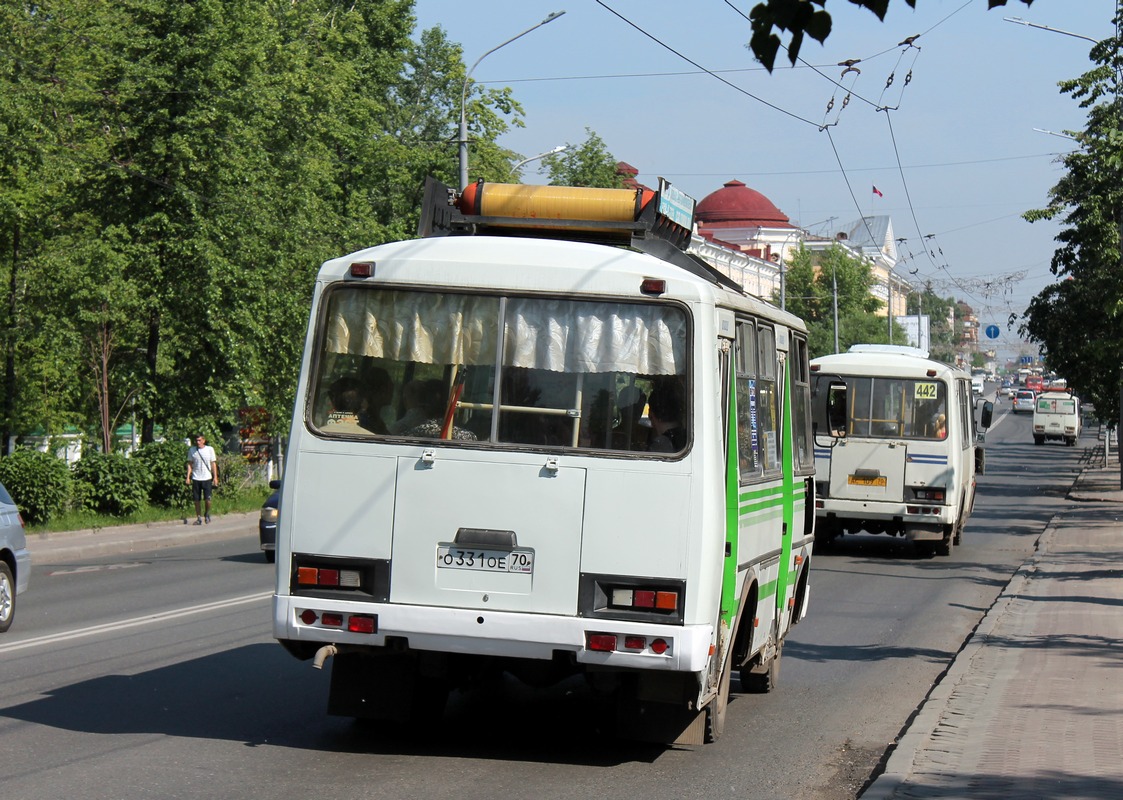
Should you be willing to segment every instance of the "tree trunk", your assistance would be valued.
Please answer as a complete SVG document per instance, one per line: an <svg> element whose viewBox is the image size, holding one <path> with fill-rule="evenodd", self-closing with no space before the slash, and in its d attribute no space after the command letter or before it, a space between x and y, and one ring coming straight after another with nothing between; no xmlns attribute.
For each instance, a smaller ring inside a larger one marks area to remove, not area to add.
<svg viewBox="0 0 1123 800"><path fill-rule="evenodd" d="M146 366L149 378L149 391L155 394L157 386L157 360L160 335L160 314L158 308L153 308L150 314L149 321L146 354ZM145 409L141 425L141 445L154 443L154 422L152 397L150 396L144 405Z"/></svg>
<svg viewBox="0 0 1123 800"><path fill-rule="evenodd" d="M5 333L5 358L4 391L2 407L2 424L0 424L0 435L3 439L0 443L0 454L6 456L10 454L10 443L12 436L12 423L15 405L16 383L15 357L16 345L17 278L19 258L20 236L20 228L17 222L12 228L12 247L9 282L8 315Z"/></svg>

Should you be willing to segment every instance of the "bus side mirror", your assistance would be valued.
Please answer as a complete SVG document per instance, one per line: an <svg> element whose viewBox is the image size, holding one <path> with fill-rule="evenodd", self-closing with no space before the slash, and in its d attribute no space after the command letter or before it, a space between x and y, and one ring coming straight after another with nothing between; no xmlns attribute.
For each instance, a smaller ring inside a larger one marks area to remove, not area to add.
<svg viewBox="0 0 1123 800"><path fill-rule="evenodd" d="M832 381L829 385L827 399L827 418L829 435L833 438L845 438L848 425L847 415L848 409L848 391L847 386L843 381L836 382Z"/></svg>
<svg viewBox="0 0 1123 800"><path fill-rule="evenodd" d="M981 414L980 427L985 430L991 426L993 414L993 404L991 401L987 401L983 404L983 408Z"/></svg>

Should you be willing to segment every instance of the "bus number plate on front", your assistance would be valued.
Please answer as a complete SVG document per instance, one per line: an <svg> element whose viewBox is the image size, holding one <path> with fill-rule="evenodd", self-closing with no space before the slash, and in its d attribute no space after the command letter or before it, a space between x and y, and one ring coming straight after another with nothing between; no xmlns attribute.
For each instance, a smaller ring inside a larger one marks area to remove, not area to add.
<svg viewBox="0 0 1123 800"><path fill-rule="evenodd" d="M460 547L453 545L439 545L437 550L436 567L446 569L459 569L491 572L529 574L533 574L534 553L530 550L494 550Z"/></svg>
<svg viewBox="0 0 1123 800"><path fill-rule="evenodd" d="M885 487L887 484L887 478L883 476L874 477L870 476L866 476L848 475L848 484L853 485L879 487Z"/></svg>

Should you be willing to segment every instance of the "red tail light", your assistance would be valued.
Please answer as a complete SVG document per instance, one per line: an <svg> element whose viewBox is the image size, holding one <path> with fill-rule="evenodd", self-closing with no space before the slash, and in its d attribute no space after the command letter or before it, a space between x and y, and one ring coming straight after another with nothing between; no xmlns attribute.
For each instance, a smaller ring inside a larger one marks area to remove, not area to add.
<svg viewBox="0 0 1123 800"><path fill-rule="evenodd" d="M617 637L612 634L601 634L591 633L587 635L587 646L589 650L604 652L614 652L616 649Z"/></svg>

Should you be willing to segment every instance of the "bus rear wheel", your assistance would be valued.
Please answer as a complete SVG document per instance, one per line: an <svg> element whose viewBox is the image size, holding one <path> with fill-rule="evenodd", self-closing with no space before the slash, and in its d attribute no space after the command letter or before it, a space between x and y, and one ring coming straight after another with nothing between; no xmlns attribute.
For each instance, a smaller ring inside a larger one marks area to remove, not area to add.
<svg viewBox="0 0 1123 800"><path fill-rule="evenodd" d="M722 672L717 693L705 708L705 743L714 743L719 739L724 730L727 713L730 689L732 665L727 662Z"/></svg>
<svg viewBox="0 0 1123 800"><path fill-rule="evenodd" d="M742 668L740 672L741 685L743 690L750 693L769 693L777 688L779 681L780 667L783 643L777 646L775 654L765 665Z"/></svg>

